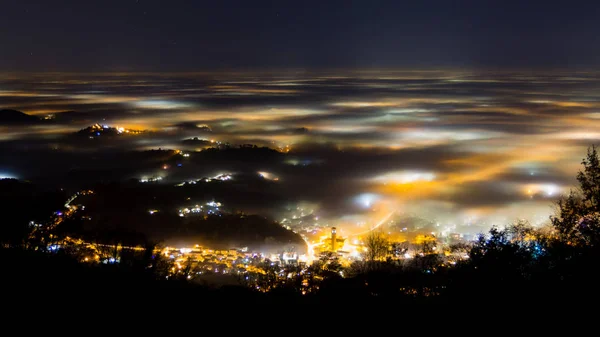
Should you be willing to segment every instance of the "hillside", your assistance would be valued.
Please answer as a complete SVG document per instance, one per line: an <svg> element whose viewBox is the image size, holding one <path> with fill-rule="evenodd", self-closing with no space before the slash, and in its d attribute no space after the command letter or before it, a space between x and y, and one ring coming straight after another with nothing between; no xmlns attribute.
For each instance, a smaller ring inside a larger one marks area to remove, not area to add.
<svg viewBox="0 0 600 337"><path fill-rule="evenodd" d="M35 116L29 115L20 111L8 109L2 109L0 112L0 125L21 125L34 124L40 122L39 118Z"/></svg>
<svg viewBox="0 0 600 337"><path fill-rule="evenodd" d="M115 184L96 188L94 194L78 198L74 203L86 206L78 212L78 216L65 226L65 231L86 236L90 239L114 238L119 237L126 241L131 240L128 244L142 244L144 240L160 241L170 244L202 244L217 248L246 247L253 250L277 252L292 247L300 252L306 251L305 243L299 235L282 227L277 223L262 216L241 214L225 207L214 212L206 212L201 214L182 216L177 212L180 207L192 207L196 204L206 205L206 200L195 198L186 202L185 194L179 194L185 191L171 187L131 185L119 185ZM172 191L181 191L174 195Z"/></svg>

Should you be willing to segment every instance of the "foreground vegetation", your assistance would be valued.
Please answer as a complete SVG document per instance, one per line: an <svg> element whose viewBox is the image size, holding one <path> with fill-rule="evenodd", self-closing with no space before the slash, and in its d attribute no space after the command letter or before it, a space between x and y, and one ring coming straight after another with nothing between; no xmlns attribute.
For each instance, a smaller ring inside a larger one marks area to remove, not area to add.
<svg viewBox="0 0 600 337"><path fill-rule="evenodd" d="M429 308L433 305L462 305L466 308L480 306L484 299L489 307L508 304L524 309L549 303L585 303L600 298L597 285L600 277L596 271L600 255L600 159L595 147L591 147L582 163L584 168L578 175L579 187L558 202L556 214L551 217L551 227L535 229L522 221L503 228L493 228L470 246L462 248L467 250L469 258L451 265L444 262L440 255L430 250L409 260L385 260L380 253L382 243L375 237L364 260L344 269L331 254L304 270L294 266L287 267L284 278L278 278L266 264L260 276L247 286L212 288L189 282L185 269L172 274L172 264L155 253L155 245L123 259L121 264L83 264L78 256L66 250L51 252L46 249L48 242L30 233L21 239L15 234L3 237L3 247L0 251L0 263L6 272L2 276L5 289L24 289L19 300L34 299L55 294L45 302L69 303L84 298L98 305L150 301L175 305L195 302L204 305L254 305L281 306L306 305L318 310L325 310L322 304L327 303L336 308L345 305L364 304L368 305L393 304L400 307Z"/></svg>

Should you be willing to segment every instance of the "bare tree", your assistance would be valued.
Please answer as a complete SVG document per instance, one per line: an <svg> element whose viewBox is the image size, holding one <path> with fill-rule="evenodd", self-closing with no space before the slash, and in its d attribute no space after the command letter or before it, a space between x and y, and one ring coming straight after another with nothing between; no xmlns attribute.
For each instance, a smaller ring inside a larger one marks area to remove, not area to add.
<svg viewBox="0 0 600 337"><path fill-rule="evenodd" d="M383 233L379 231L370 231L364 239L364 243L367 251L363 255L365 260L369 262L383 260L386 256L388 252L389 244L387 237Z"/></svg>

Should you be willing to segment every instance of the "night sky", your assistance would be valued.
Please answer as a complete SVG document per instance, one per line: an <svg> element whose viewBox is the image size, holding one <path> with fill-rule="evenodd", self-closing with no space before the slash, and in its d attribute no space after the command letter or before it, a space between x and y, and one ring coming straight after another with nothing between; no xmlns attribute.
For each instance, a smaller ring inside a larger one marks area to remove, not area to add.
<svg viewBox="0 0 600 337"><path fill-rule="evenodd" d="M509 1L287 1L154 1L150 0L88 1L2 0L0 14L0 44L2 51L0 71L88 71L107 70L184 71L213 69L308 68L464 67L555 67L593 67L598 65L600 21L598 17L600 6L597 2Z"/></svg>

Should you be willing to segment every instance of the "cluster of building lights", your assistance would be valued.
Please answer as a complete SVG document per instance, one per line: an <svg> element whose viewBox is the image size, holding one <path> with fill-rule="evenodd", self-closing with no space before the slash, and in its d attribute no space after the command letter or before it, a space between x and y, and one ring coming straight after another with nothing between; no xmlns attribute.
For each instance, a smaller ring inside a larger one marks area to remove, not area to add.
<svg viewBox="0 0 600 337"><path fill-rule="evenodd" d="M211 215L217 215L220 211L219 207L223 205L219 202L211 201L203 205L196 205L192 207L180 209L178 211L179 217L183 217L189 214L199 214L204 213Z"/></svg>
<svg viewBox="0 0 600 337"><path fill-rule="evenodd" d="M159 176L159 177L144 178L140 179L141 184L142 183L153 182L161 181L163 178Z"/></svg>

